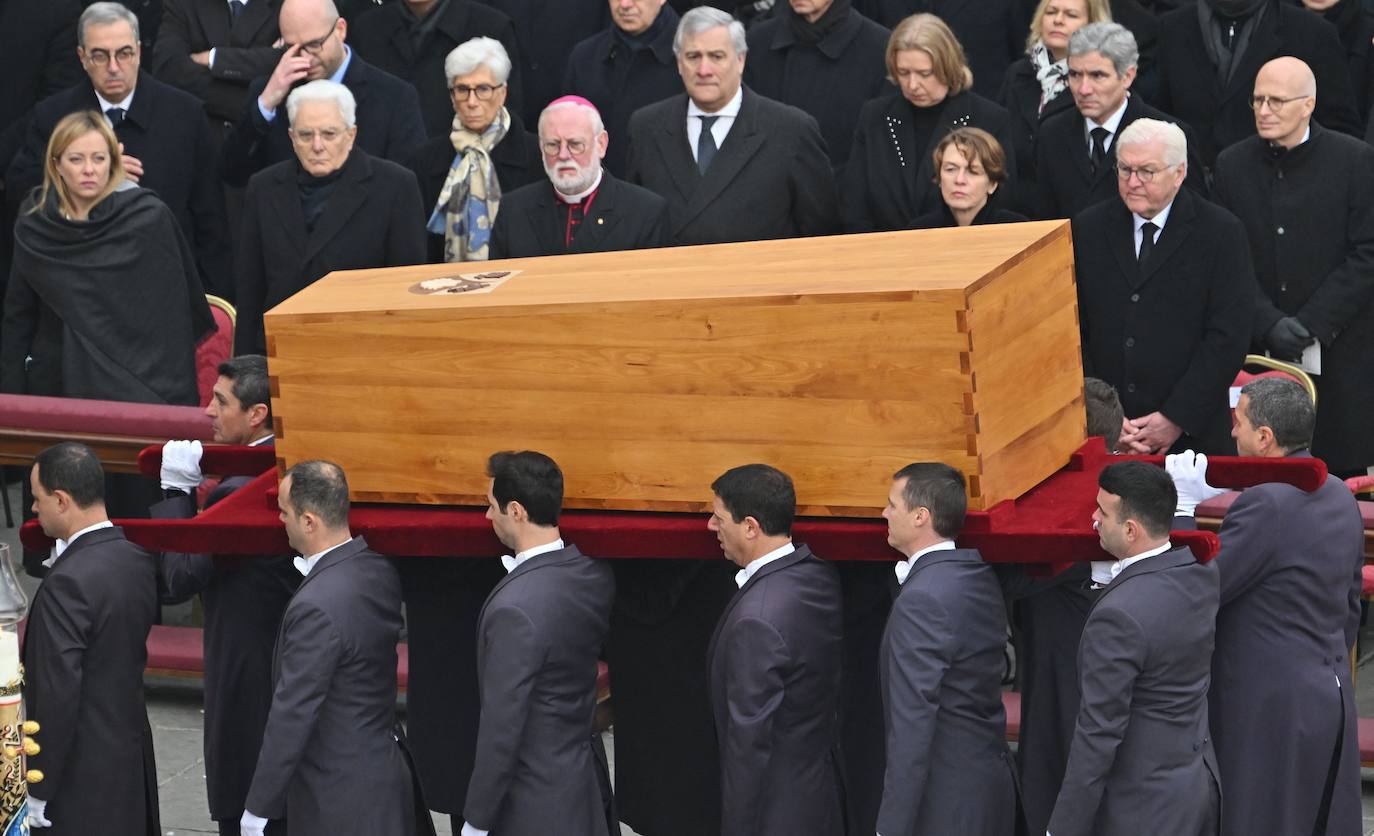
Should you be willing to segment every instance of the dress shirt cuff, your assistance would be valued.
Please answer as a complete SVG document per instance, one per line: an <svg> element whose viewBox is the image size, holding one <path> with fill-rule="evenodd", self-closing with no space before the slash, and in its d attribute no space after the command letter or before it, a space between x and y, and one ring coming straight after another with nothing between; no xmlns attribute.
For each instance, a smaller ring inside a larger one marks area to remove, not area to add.
<svg viewBox="0 0 1374 836"><path fill-rule="evenodd" d="M240 822L241 828L250 830L255 829L260 832L264 831L269 821L268 819L258 816L245 809Z"/></svg>
<svg viewBox="0 0 1374 836"><path fill-rule="evenodd" d="M215 62L217 48L212 48L209 50L208 61L208 68L212 70Z"/></svg>
<svg viewBox="0 0 1374 836"><path fill-rule="evenodd" d="M465 822L461 830L460 836L488 836L489 831L478 829L469 823Z"/></svg>
<svg viewBox="0 0 1374 836"><path fill-rule="evenodd" d="M256 100L256 101L259 112L266 122L270 124L274 121L277 114L277 109L269 110L263 106L260 98Z"/></svg>

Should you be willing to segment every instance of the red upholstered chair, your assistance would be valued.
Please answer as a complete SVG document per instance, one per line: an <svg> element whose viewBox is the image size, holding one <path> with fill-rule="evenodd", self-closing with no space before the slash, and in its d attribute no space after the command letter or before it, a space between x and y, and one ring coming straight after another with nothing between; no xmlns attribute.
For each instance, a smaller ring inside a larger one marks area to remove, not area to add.
<svg viewBox="0 0 1374 836"><path fill-rule="evenodd" d="M201 407L207 406L212 396L212 389L218 377L217 369L220 363L232 356L236 318L236 309L230 302L212 294L206 294L217 329L202 340L196 347L195 358L198 388Z"/></svg>
<svg viewBox="0 0 1374 836"><path fill-rule="evenodd" d="M1317 392L1315 383L1309 374L1296 365L1261 355L1250 354L1246 356L1245 361L1233 382L1232 389L1236 392L1247 383L1258 378L1275 377L1292 379L1301 384L1307 392L1315 408L1317 404ZM1232 407L1232 415L1234 421L1234 407ZM1232 401L1237 396L1233 394Z"/></svg>
<svg viewBox="0 0 1374 836"><path fill-rule="evenodd" d="M1374 475L1367 475L1347 478L1345 482L1349 489L1359 497L1364 496L1374 499Z"/></svg>

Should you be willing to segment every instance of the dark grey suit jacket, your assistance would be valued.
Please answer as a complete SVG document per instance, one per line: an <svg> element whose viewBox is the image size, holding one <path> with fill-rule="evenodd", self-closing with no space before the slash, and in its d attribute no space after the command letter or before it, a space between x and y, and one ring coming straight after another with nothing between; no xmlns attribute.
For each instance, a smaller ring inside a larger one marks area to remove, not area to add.
<svg viewBox="0 0 1374 836"><path fill-rule="evenodd" d="M1220 805L1219 786L1206 710L1220 585L1215 564L1199 565L1185 546L1130 565L1104 589L1087 618L1079 651L1082 701L1065 776L1048 828L1054 836L1135 836L1145 831L1176 836L1199 836L1216 832Z"/></svg>
<svg viewBox="0 0 1374 836"><path fill-rule="evenodd" d="M40 752L28 758L28 767L45 772L45 781L31 785L32 794L48 801L47 816L54 826L43 830L51 836L84 836L101 833L155 836L160 833L152 737L143 696L147 636L157 614L156 557L125 539L122 529L116 527L89 532L78 538L53 564L35 596L29 619L24 649L26 718L41 723Z"/></svg>
<svg viewBox="0 0 1374 836"><path fill-rule="evenodd" d="M756 94L745 86L739 114L705 175L700 174L687 135L688 96L684 93L637 110L629 120L629 156L626 179L665 198L669 203L672 243L680 245L717 243L825 235L837 230L837 194L827 150L815 119L802 111Z"/></svg>
<svg viewBox="0 0 1374 836"><path fill-rule="evenodd" d="M886 724L886 770L877 830L883 836L1009 836L1016 822L1015 782L1010 754L1005 742L1005 716L1001 696L1006 630L1005 608L998 579L976 550L957 549L927 553L915 564L894 602L882 640L880 666Z"/></svg>
<svg viewBox="0 0 1374 836"><path fill-rule="evenodd" d="M1332 477L1312 494L1285 484L1265 484L1246 489L1226 513L1221 530L1222 549L1215 562L1220 576L1220 599L1209 703L1217 759L1225 784L1222 820L1225 834L1312 833L1338 741L1341 747L1327 833L1353 833L1361 831L1360 772L1356 706L1347 655L1359 629L1363 530L1355 498L1339 479Z"/></svg>
<svg viewBox="0 0 1374 836"><path fill-rule="evenodd" d="M834 568L815 557L803 544L792 553L760 568L734 596L718 623L708 654L712 710L721 758L722 836L831 836L845 832L836 747L838 740L838 707L841 679L842 603L838 576Z"/></svg>
<svg viewBox="0 0 1374 836"><path fill-rule="evenodd" d="M528 559L498 583L479 615L477 651L481 709L476 758L463 812L466 822L499 836L607 836L607 824L593 743L597 661L606 638L614 595L614 578L610 566L582 555L574 545Z"/></svg>
<svg viewBox="0 0 1374 836"><path fill-rule="evenodd" d="M336 836L341 833L416 834L413 779L396 735L397 644L402 626L400 581L392 562L369 549L364 539L357 537L323 556L301 583L285 612L275 654L275 690L257 766L247 800L247 810L273 820L289 815L292 836Z"/></svg>
<svg viewBox="0 0 1374 836"><path fill-rule="evenodd" d="M233 822L241 816L257 760L272 698L272 666L275 643L284 610L302 579L288 555L217 558L208 553L166 553L160 555L160 586L164 602L175 603L200 594L204 607L204 746L207 793L211 817L217 821ZM195 499L188 494L165 499L148 509L153 519L188 519L195 516ZM251 481L250 477L227 477L208 494L208 508Z"/></svg>

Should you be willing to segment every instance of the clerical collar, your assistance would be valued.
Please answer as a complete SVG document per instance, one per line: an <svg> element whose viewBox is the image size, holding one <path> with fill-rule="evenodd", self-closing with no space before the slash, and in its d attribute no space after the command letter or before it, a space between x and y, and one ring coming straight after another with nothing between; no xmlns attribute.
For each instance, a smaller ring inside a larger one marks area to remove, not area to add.
<svg viewBox="0 0 1374 836"><path fill-rule="evenodd" d="M603 169L598 167L597 175L595 180L590 187L583 191L572 195L567 195L563 193L556 188L554 189L556 197L562 202L568 204L578 204L582 202L589 196L596 192L603 178Z"/></svg>
<svg viewBox="0 0 1374 836"><path fill-rule="evenodd" d="M742 588L750 578L766 565L793 553L795 549L794 544L790 541L785 544L755 559L737 572L735 578L738 587Z"/></svg>

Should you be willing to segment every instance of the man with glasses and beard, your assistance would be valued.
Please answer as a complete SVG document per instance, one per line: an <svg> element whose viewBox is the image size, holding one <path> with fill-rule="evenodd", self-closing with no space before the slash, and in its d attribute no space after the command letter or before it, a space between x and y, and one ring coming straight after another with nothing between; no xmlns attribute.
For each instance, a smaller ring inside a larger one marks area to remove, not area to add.
<svg viewBox="0 0 1374 836"><path fill-rule="evenodd" d="M294 87L323 78L347 87L356 101L359 147L370 155L398 162L427 137L415 87L363 61L346 46L347 25L331 0L284 0L279 15L280 34L287 47L272 74L251 84L248 102L237 126L226 139L221 158L222 177L231 186L243 186L253 174L267 166L294 157L286 120L280 110Z"/></svg>
<svg viewBox="0 0 1374 836"><path fill-rule="evenodd" d="M610 140L599 113L587 99L569 95L553 101L540 115L538 131L544 169L553 188L536 182L505 195L492 232L490 258L527 257L573 253L602 252L666 246L668 242L667 202L655 193L619 180L601 166Z"/></svg>

